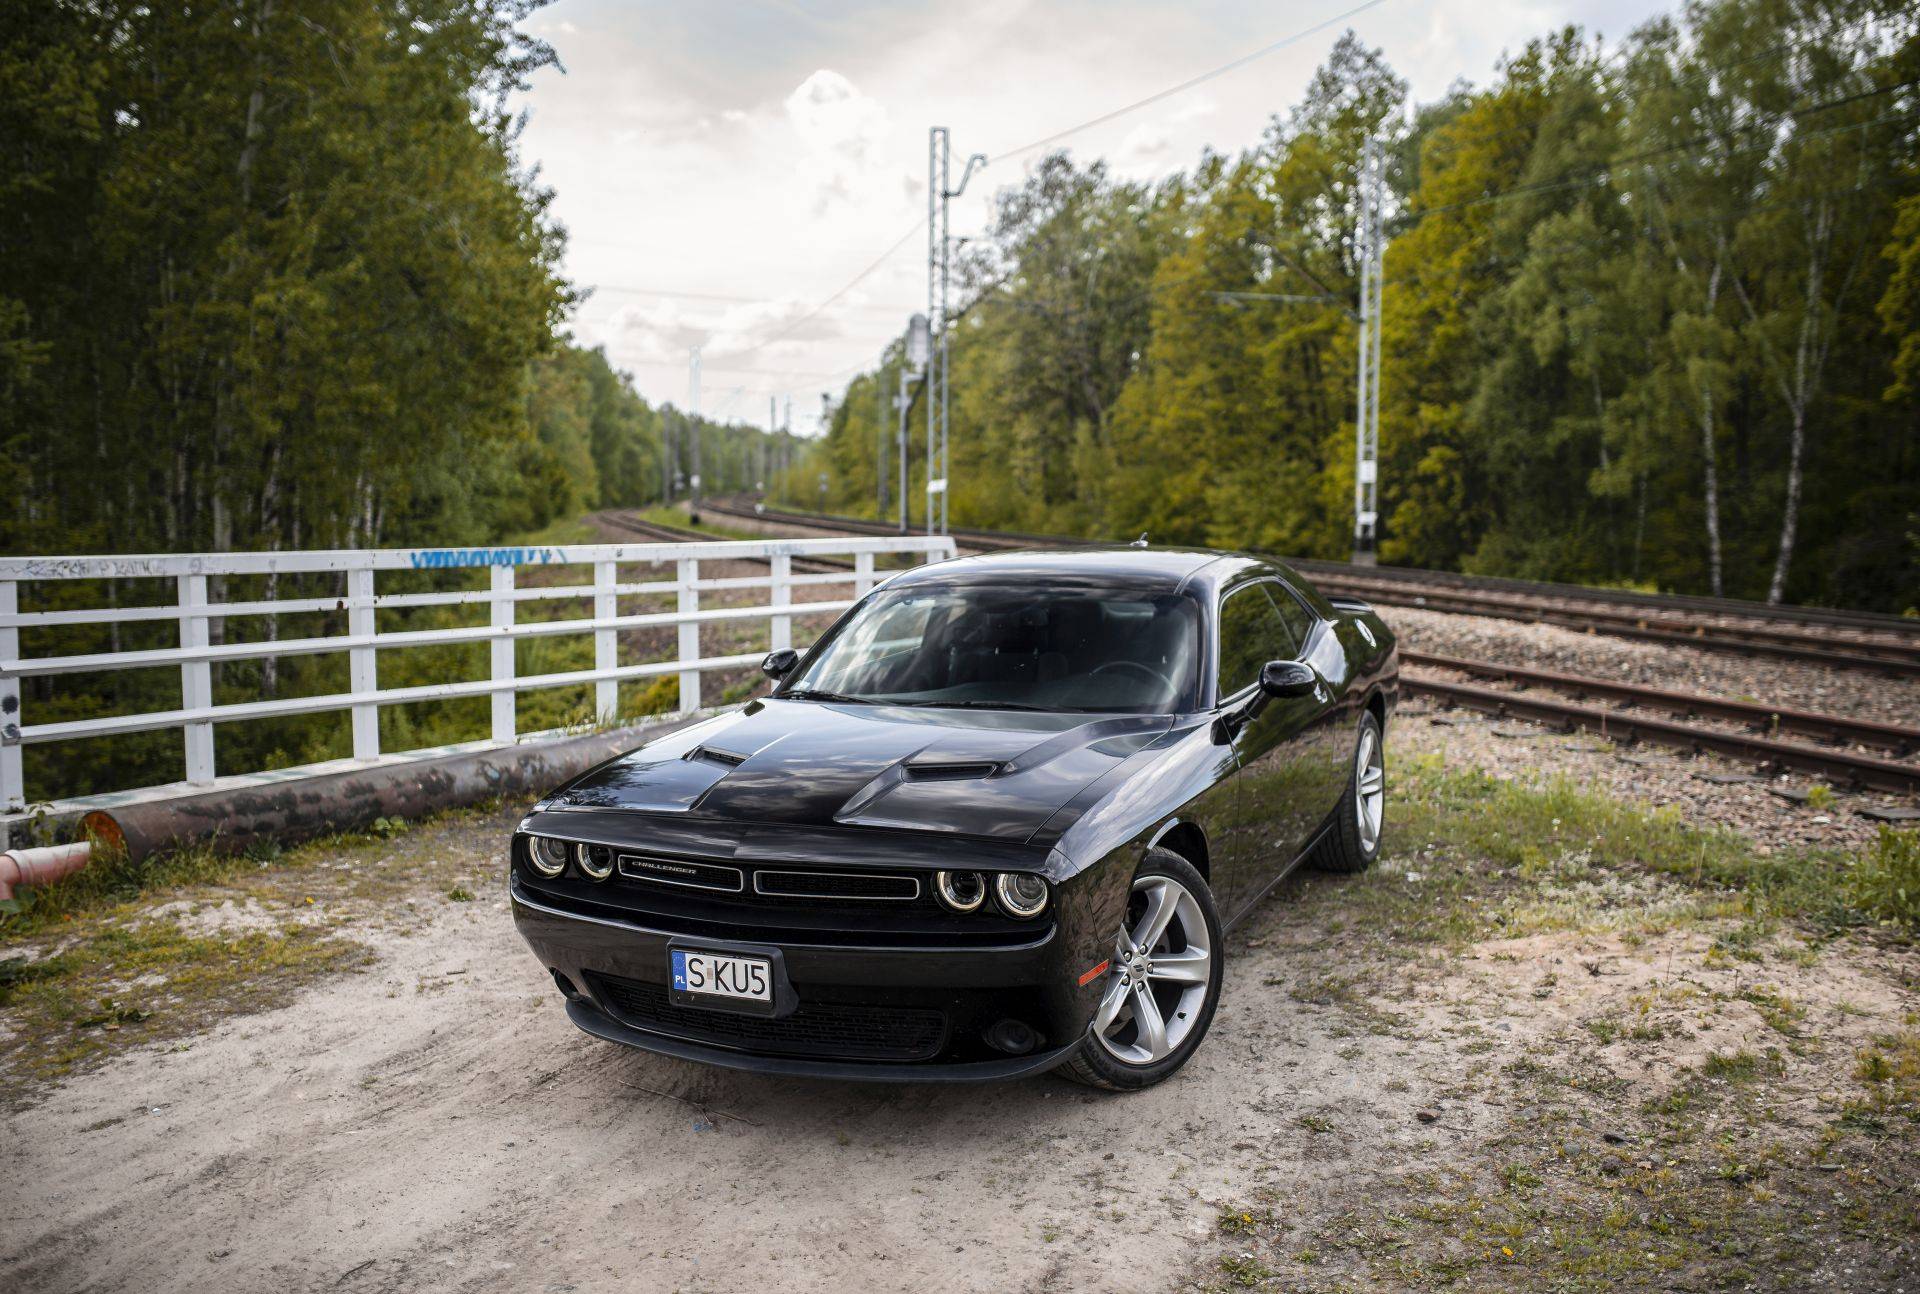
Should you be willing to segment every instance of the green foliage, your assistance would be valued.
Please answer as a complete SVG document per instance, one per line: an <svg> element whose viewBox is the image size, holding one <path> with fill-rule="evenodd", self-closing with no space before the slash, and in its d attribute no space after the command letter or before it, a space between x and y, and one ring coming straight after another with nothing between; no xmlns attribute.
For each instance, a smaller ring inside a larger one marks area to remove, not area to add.
<svg viewBox="0 0 1920 1294"><path fill-rule="evenodd" d="M1895 829L1883 826L1870 850L1864 853L1847 877L1847 889L1852 902L1863 911L1876 919L1898 922L1920 930L1920 831Z"/></svg>
<svg viewBox="0 0 1920 1294"><path fill-rule="evenodd" d="M521 163L506 97L553 55L518 27L541 0L243 0L227 6L100 6L52 0L0 7L0 456L0 551L16 554L341 548L494 542L534 533L555 544L595 538L592 528L562 524L585 510L655 501L670 473L744 490L778 453L766 432L652 409L605 357L559 335L577 296L558 274L564 236L549 218L550 195ZM29 748L28 785L60 797L174 780L182 774L177 732ZM34 723L179 706L177 669L33 680L23 702ZM222 772L284 767L350 753L344 715L223 724L218 745ZM215 666L217 703L347 691L344 656L296 656ZM485 737L488 704L484 698L383 708L382 740L388 750ZM24 633L32 655L173 647L169 621ZM485 647L383 651L379 677L389 687L486 676ZM27 586L23 610L169 602L170 581ZM215 642L342 634L344 611L212 621ZM214 601L340 597L344 575L212 579ZM523 697L522 730L593 722L591 687ZM556 639L519 645L521 670L591 668L590 642ZM484 571L381 575L381 594L484 589ZM484 623L471 607L381 612L382 632ZM591 614L578 602L527 604L523 616ZM622 698L654 713L661 691L634 685Z"/></svg>
<svg viewBox="0 0 1920 1294"><path fill-rule="evenodd" d="M1385 270L1381 436L1382 558L1394 562L1534 577L1905 609L1920 592L1920 439L1913 435L1920 314L1920 168L1915 168L1909 87L1920 77L1920 19L1887 0L1711 0L1647 25L1613 50L1571 27L1525 44L1484 88L1460 86L1408 115L1405 82L1352 35L1342 37L1299 102L1242 156L1205 155L1191 172L1148 187L1054 155L1000 197L997 221L966 258L973 299L953 331L952 511L956 524L1269 549L1297 556L1344 557L1352 528L1358 158L1369 135L1384 141L1394 202ZM877 504L876 456L890 441L898 356L852 385L824 441L778 483L791 503L869 515ZM908 494L918 516L925 474L917 435Z"/></svg>

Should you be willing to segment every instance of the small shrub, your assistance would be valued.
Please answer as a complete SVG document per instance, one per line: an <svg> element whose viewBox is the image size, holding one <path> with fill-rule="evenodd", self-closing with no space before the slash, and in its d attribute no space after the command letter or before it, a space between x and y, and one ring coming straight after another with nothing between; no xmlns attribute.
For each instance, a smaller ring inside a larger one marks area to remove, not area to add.
<svg viewBox="0 0 1920 1294"><path fill-rule="evenodd" d="M1849 874L1847 886L1852 902L1866 914L1880 920L1897 922L1910 927L1920 927L1920 830L1898 830L1882 826L1873 847L1865 853Z"/></svg>

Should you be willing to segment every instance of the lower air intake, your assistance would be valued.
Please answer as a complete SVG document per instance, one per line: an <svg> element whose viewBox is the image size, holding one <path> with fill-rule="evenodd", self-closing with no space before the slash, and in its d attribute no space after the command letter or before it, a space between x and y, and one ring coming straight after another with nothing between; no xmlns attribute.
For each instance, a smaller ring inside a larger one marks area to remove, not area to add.
<svg viewBox="0 0 1920 1294"><path fill-rule="evenodd" d="M830 1003L805 1003L787 1018L770 1019L678 1006L672 1002L663 986L607 976L592 976L600 998L622 1022L634 1028L688 1040L764 1054L853 1060L922 1061L937 1056L947 1037L947 1017L939 1010Z"/></svg>

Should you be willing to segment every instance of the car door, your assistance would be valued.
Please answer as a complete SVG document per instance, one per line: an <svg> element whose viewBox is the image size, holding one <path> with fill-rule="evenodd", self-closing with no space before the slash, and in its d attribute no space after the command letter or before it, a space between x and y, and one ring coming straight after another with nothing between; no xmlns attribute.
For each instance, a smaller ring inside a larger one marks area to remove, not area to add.
<svg viewBox="0 0 1920 1294"><path fill-rule="evenodd" d="M1317 806L1323 773L1315 766L1320 755L1312 746L1314 721L1324 704L1324 695L1265 700L1249 718L1247 709L1257 696L1259 671L1267 661L1297 659L1301 648L1276 603L1271 579L1261 579L1234 587L1223 596L1218 612L1219 649L1216 653L1221 720L1230 731L1237 767L1227 805L1225 840L1215 842L1226 866L1216 866L1223 913L1235 915L1257 898L1296 855L1325 811Z"/></svg>
<svg viewBox="0 0 1920 1294"><path fill-rule="evenodd" d="M1346 788L1349 761L1354 752L1354 724L1357 718L1357 699L1350 694L1350 670L1345 647L1331 624L1323 620L1284 578L1276 578L1267 588L1299 649L1296 658L1310 664L1323 681L1322 698L1297 741L1301 755L1293 774L1302 812L1308 819L1309 834L1333 812Z"/></svg>

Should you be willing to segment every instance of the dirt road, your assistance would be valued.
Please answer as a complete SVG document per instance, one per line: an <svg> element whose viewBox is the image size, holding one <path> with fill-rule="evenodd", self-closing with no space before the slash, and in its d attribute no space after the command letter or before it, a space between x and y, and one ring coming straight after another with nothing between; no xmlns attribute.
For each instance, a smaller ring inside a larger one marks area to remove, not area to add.
<svg viewBox="0 0 1920 1294"><path fill-rule="evenodd" d="M1914 1124L1855 1080L1860 1050L1917 1020L1919 965L1910 950L1803 942L1787 928L1752 931L1735 904L1630 872L1599 872L1591 847L1566 851L1523 879L1449 845L1432 773L1383 866L1362 879L1300 877L1230 940L1225 1001L1206 1045L1180 1078L1141 1095L1098 1095L1051 1078L984 1088L850 1086L746 1076L643 1055L580 1035L510 926L495 858L510 815L414 831L310 868L314 878L469 850L472 902L421 890L414 924L346 926L375 953L366 970L320 975L287 1005L127 1049L8 1116L0 1140L10 1188L0 1200L0 1287L24 1291L498 1290L937 1291L1324 1287L1327 1280L1418 1289L1473 1273L1472 1288L1529 1288L1546 1263L1619 1289L1716 1287L1729 1271L1752 1270L1760 1288L1897 1288L1920 1264L1898 1182L1911 1179ZM1540 810L1541 831L1562 829L1558 800ZM1619 839L1612 820L1586 833Z"/></svg>
<svg viewBox="0 0 1920 1294"><path fill-rule="evenodd" d="M577 1289L609 1288L709 1290L1167 1288L1212 1232L1218 1203L1277 1175L1312 1185L1311 1161L1274 1164L1267 1151L1303 1108L1368 1111L1369 1137L1411 1127L1412 1094L1382 1091L1395 1043L1372 1039L1373 1061L1336 1055L1342 1044L1301 1023L1283 988L1262 985L1281 968L1278 948L1240 949L1215 1035L1184 1081L1130 1099L1096 1096L1054 1079L988 1088L844 1086L725 1073L627 1051L577 1034L496 902L462 905L413 938L392 940L375 971L326 982L286 1009L227 1023L183 1052L134 1053L11 1123L5 1157L15 1189L0 1210L15 1256L1 1271L16 1290Z"/></svg>

